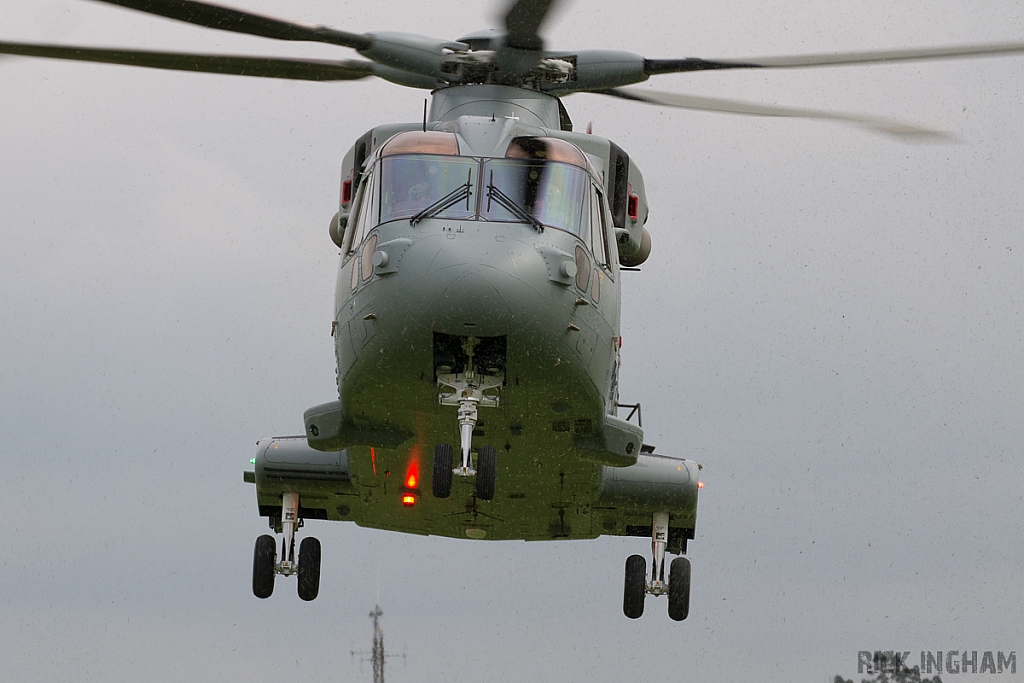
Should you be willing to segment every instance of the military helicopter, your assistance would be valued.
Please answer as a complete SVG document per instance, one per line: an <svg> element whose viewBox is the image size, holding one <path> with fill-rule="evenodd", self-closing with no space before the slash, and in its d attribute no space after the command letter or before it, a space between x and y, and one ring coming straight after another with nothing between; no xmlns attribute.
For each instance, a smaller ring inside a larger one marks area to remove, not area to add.
<svg viewBox="0 0 1024 683"><path fill-rule="evenodd" d="M671 619L688 617L691 567L685 555L666 563L666 554L682 555L694 534L701 467L691 459L666 456L644 442L640 404L622 404L618 395L621 278L644 263L652 250L643 177L633 158L612 141L575 130L561 97L585 91L665 106L758 115L812 117L842 121L899 136L941 136L941 132L881 117L790 109L625 88L655 75L703 70L806 67L1024 52L1024 43L744 60L656 59L608 50L555 51L545 49L539 32L555 0L516 0L505 8L502 30L482 31L451 41L392 32L348 33L191 0L96 0L197 25L281 40L321 42L354 49L367 59L338 61L250 57L0 43L2 53L224 74L321 81L353 80L373 76L433 93L420 121L377 126L358 138L343 159L339 208L328 230L341 254L332 327L337 365L338 399L306 410L304 435L261 439L246 481L255 484L259 512L282 539L266 534L255 541L252 585L256 597L270 597L277 575L297 575L299 598L312 601L319 593L321 546L313 536L294 542L306 519L349 521L370 528L473 539L559 540L619 535L651 538L652 566L639 554L626 559L623 610L630 619L642 616L646 595L666 595Z"/></svg>

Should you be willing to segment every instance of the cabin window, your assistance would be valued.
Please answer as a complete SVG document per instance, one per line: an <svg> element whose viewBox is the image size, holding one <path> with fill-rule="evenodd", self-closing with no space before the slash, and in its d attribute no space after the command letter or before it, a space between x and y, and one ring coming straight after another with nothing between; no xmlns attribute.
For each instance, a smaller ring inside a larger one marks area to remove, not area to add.
<svg viewBox="0 0 1024 683"><path fill-rule="evenodd" d="M470 219L475 215L475 197L476 181L479 165L476 159L422 154L385 156L379 163L380 188L379 195L379 223L402 219L411 219L425 211L433 218Z"/></svg>
<svg viewBox="0 0 1024 683"><path fill-rule="evenodd" d="M481 216L484 220L502 222L516 222L520 220L507 201L500 201L494 190L498 191L515 206L536 218L545 226L561 229L579 235L585 230L584 211L588 209L588 189L591 184L586 170L570 164L540 160L498 159L484 163Z"/></svg>

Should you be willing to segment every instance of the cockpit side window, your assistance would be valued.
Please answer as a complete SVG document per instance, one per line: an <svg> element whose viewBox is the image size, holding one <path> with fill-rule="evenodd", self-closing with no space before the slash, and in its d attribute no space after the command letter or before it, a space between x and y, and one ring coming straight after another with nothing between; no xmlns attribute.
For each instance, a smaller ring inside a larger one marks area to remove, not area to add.
<svg viewBox="0 0 1024 683"><path fill-rule="evenodd" d="M376 206L378 193L377 189L378 183L377 175L372 168L365 172L351 211L350 226L347 232L350 234L350 240L347 246L347 253L351 253L361 244L369 229L375 226Z"/></svg>
<svg viewBox="0 0 1024 683"><path fill-rule="evenodd" d="M355 232L357 232L359 224L359 216L362 206L365 182L356 191L352 201L345 236L345 247L344 252L346 255L351 253L357 243L354 237Z"/></svg>
<svg viewBox="0 0 1024 683"><path fill-rule="evenodd" d="M609 266L608 253L606 215L603 196L596 186L592 185L590 195L591 238L590 242L594 256L601 265L607 267Z"/></svg>

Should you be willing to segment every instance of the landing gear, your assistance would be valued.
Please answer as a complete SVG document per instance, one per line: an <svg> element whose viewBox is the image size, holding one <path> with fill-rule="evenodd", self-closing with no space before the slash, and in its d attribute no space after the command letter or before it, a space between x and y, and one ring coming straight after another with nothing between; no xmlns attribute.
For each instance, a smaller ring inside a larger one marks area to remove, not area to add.
<svg viewBox="0 0 1024 683"><path fill-rule="evenodd" d="M668 616L675 621L681 621L687 618L689 609L691 565L687 558L679 557L673 560L670 567L668 583L664 579L664 564L669 532L669 517L667 513L654 513L652 521L652 571L648 582L646 575L646 561L641 555L632 555L626 560L623 606L624 615L632 619L636 619L643 615L645 595L650 594L655 596L668 595Z"/></svg>
<svg viewBox="0 0 1024 683"><path fill-rule="evenodd" d="M474 369L473 352L479 340L470 336L463 344L467 359L465 372L438 374L439 401L441 405L458 407L457 417L459 425L461 456L458 466L453 469L451 465L455 451L449 444L440 444L435 449L432 491L435 497L446 498L450 494L452 473L462 477L477 476L476 497L488 501L494 498L497 466L495 449L490 446L481 447L477 455L477 470L473 467L472 448L472 436L478 422L479 407L498 407L500 399L497 393L504 382L500 377L477 373ZM447 476L441 469L449 470Z"/></svg>
<svg viewBox="0 0 1024 683"><path fill-rule="evenodd" d="M262 535L257 539L254 554L252 587L255 597L266 599L272 595L276 575L290 576L298 573L298 593L300 598L307 601L315 599L319 591L321 549L320 542L311 536L303 540L299 552L299 561L295 562L295 531L303 525L298 516L299 506L299 496L297 492L287 492L282 495L282 507L280 519L281 529L284 535L279 556L274 537L270 535Z"/></svg>

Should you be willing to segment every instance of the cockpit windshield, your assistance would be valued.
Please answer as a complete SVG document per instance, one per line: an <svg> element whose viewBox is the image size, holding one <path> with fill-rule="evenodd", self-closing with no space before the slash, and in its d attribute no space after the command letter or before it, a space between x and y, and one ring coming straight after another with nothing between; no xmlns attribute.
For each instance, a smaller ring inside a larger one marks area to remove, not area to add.
<svg viewBox="0 0 1024 683"><path fill-rule="evenodd" d="M414 225L429 218L527 223L539 230L550 227L567 231L586 239L589 232L593 166L580 150L566 141L547 138L516 138L510 145L505 158L479 158L459 155L454 135L432 132L401 133L387 143L370 171L356 203L360 237L376 225L398 220L407 220Z"/></svg>
<svg viewBox="0 0 1024 683"><path fill-rule="evenodd" d="M479 164L474 158L416 154L383 157L380 163L380 223L404 218L411 219L433 208L429 216L456 219L468 219L474 217L476 209L474 192Z"/></svg>
<svg viewBox="0 0 1024 683"><path fill-rule="evenodd" d="M487 162L484 166L486 189L480 213L481 218L489 221L512 222L523 220L516 208L520 209L537 220L540 224L580 234L584 205L589 208L588 197L589 182L586 171L576 166L563 163L539 160L495 159ZM496 195L492 188L496 189L516 206L511 206Z"/></svg>

